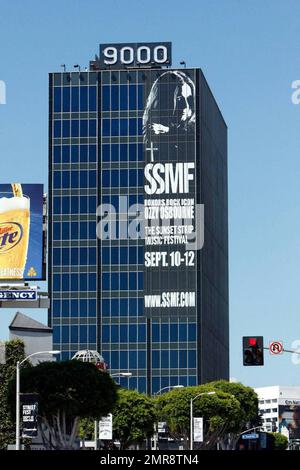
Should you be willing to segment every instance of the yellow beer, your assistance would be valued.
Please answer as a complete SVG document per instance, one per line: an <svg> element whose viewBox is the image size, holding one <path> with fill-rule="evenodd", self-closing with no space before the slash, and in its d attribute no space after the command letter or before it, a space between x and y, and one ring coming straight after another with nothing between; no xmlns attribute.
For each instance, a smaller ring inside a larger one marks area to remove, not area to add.
<svg viewBox="0 0 300 470"><path fill-rule="evenodd" d="M13 185L14 196L9 198L4 197L0 198L0 279L22 279L24 276L25 265L26 265L29 240L30 218L30 199L22 195L21 185Z"/></svg>

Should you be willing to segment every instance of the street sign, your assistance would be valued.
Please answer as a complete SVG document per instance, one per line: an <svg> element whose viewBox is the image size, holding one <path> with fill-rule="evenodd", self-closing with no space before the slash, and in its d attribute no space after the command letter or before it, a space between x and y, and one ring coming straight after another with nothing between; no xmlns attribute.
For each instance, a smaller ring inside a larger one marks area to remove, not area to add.
<svg viewBox="0 0 300 470"><path fill-rule="evenodd" d="M259 437L260 436L256 433L252 433L250 434L242 434L242 439L258 439Z"/></svg>
<svg viewBox="0 0 300 470"><path fill-rule="evenodd" d="M99 439L102 440L112 440L112 414L110 414L107 416L102 418L99 422Z"/></svg>
<svg viewBox="0 0 300 470"><path fill-rule="evenodd" d="M283 347L283 343L280 341L272 341L271 343L270 341L269 348L270 354L274 355L278 355L283 353L284 351Z"/></svg>
<svg viewBox="0 0 300 470"><path fill-rule="evenodd" d="M193 425L194 431L194 441L197 442L203 442L203 418L201 417L195 417L193 418L194 422L194 427Z"/></svg>

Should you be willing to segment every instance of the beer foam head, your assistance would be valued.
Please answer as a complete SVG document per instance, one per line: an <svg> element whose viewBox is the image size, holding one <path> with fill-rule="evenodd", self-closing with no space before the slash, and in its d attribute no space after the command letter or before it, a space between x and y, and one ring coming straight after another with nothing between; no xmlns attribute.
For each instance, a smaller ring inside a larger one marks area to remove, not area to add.
<svg viewBox="0 0 300 470"><path fill-rule="evenodd" d="M29 211L30 205L30 199L26 197L22 197L0 198L0 213L4 213L13 210L28 209Z"/></svg>

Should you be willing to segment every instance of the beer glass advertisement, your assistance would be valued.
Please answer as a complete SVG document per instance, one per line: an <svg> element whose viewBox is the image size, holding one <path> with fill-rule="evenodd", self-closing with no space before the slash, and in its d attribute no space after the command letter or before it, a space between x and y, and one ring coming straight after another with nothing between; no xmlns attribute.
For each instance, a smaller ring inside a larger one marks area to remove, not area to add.
<svg viewBox="0 0 300 470"><path fill-rule="evenodd" d="M145 106L143 116L143 130L145 161L144 180L145 254L144 282L145 295L145 315L149 317L176 314L195 314L196 302L196 192L196 106L195 98L196 78L194 70L170 70L158 75L151 72L151 78L145 85Z"/></svg>
<svg viewBox="0 0 300 470"><path fill-rule="evenodd" d="M0 184L0 280L40 280L44 278L43 273L43 185L39 184L27 184L13 183L11 184Z"/></svg>
<svg viewBox="0 0 300 470"><path fill-rule="evenodd" d="M300 439L300 400L279 400L279 432L285 435L289 435L289 439Z"/></svg>

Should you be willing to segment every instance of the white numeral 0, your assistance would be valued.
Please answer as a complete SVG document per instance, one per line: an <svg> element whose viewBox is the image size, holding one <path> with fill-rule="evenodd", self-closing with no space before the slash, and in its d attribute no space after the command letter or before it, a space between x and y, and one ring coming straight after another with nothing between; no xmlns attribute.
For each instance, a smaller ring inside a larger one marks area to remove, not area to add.
<svg viewBox="0 0 300 470"><path fill-rule="evenodd" d="M149 47L145 46L142 46L137 49L137 62L141 64L146 64L150 62L151 58L151 52ZM145 53L145 58L142 57L142 54Z"/></svg>
<svg viewBox="0 0 300 470"><path fill-rule="evenodd" d="M163 63L167 62L167 49L166 47L161 45L162 46L156 46L154 49L154 62L159 63ZM162 51L162 56L160 59L159 55L159 51Z"/></svg>
<svg viewBox="0 0 300 470"><path fill-rule="evenodd" d="M129 64L133 63L134 59L134 53L133 48L129 47L124 47L120 49L120 59L121 63L125 64ZM125 54L128 53L129 53L128 57L126 60Z"/></svg>

